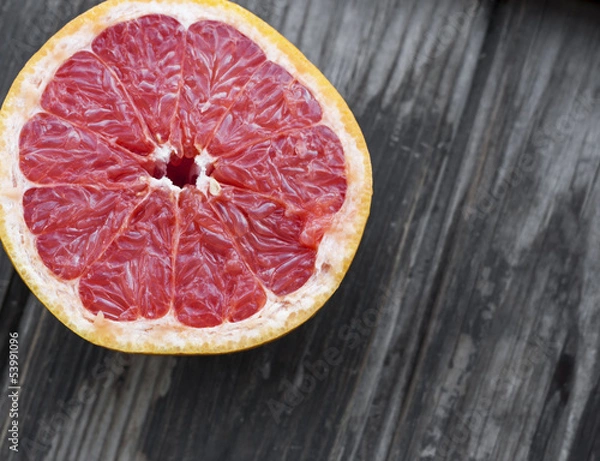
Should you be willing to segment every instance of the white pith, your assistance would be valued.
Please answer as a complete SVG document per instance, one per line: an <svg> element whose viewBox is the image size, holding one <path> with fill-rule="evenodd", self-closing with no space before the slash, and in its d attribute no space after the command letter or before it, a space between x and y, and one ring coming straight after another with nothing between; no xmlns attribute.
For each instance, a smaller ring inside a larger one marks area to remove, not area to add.
<svg viewBox="0 0 600 461"><path fill-rule="evenodd" d="M207 175L207 167L211 165L214 162L215 158L210 155L206 149L204 149L195 157L194 162L197 168L198 176L196 183L196 187L206 195L210 194L216 196L220 191L220 186L215 179Z"/></svg>
<svg viewBox="0 0 600 461"><path fill-rule="evenodd" d="M18 93L0 115L0 145L5 149L0 154L0 222L5 228L5 246L15 265L43 302L66 324L83 337L105 337L111 342L107 346L123 350L180 353L223 352L252 346L278 336L303 321L315 312L315 305L327 299L337 287L356 249L356 240L362 233L366 217L364 207L366 194L370 195L371 180L368 160L347 130L348 122L338 106L323 104L323 124L329 126L340 138L346 155L348 186L346 199L319 247L315 272L305 285L294 293L280 297L268 292L267 305L252 317L237 323L224 323L216 327L198 329L183 325L176 319L172 308L166 316L156 320L139 319L133 322L115 322L92 314L82 306L78 292L78 280L66 281L59 279L49 271L38 256L33 236L24 222L21 198L26 190L33 186L20 172L18 142L21 129L27 120L41 110L39 103L43 90L60 65L77 51L90 48L92 41L102 29L123 21L154 13L171 15L186 27L202 19L213 19L229 23L256 42L265 52L268 58L284 67L312 92L319 102L329 99L322 91L323 83L298 69L272 38L248 22L242 11L235 8L223 8L220 2L177 1L138 1L116 2L92 23L82 22L75 32L52 42L53 53L46 53L24 77ZM201 173L196 184L201 189L216 196L220 190L204 172L211 159L206 151L195 159ZM177 189L168 178L150 180L150 186ZM155 158L169 162L169 146L154 152Z"/></svg>

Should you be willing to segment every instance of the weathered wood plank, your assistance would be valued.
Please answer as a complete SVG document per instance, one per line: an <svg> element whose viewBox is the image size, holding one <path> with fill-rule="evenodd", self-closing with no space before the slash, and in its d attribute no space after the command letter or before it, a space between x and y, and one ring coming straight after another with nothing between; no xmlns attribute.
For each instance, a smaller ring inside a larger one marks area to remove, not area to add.
<svg viewBox="0 0 600 461"><path fill-rule="evenodd" d="M363 244L341 289L314 319L282 339L252 351L221 357L134 357L97 348L70 333L30 294L0 252L1 395L5 396L7 332L20 331L22 395L20 402L21 454L12 457L5 438L0 440L1 459L80 460L467 460L595 461L600 459L600 280L600 187L598 181L600 158L600 5L596 2L538 1L527 2L402 0L251 0L240 2L285 33L332 80L349 102L363 128L372 153L375 187L372 215ZM70 18L98 2L93 0L5 0L0 7L0 99L31 53ZM6 433L9 401L0 398L0 430Z"/></svg>
<svg viewBox="0 0 600 461"><path fill-rule="evenodd" d="M450 169L444 202L435 204L446 211L442 227L441 256L436 283L413 298L407 286L404 304L419 306L418 310L431 309L419 362L412 377L414 385L393 400L387 398L388 389L381 389L386 406L404 405L402 417L392 422L396 436L388 454L390 459L568 459L584 405L598 383L597 363L593 358L598 346L597 320L582 322L582 317L597 316L598 298L583 286L585 279L597 281L597 274L586 269L587 261L595 261L586 246L597 246L595 197L597 193L598 146L597 141L598 112L597 83L588 77L598 72L598 15L588 10L535 3L529 4L500 4L494 8L466 112L449 155L461 157ZM587 164L588 174L582 177L580 164ZM436 234L435 228L429 223L427 234ZM595 459L590 449L582 459ZM417 249L420 259L427 253Z"/></svg>

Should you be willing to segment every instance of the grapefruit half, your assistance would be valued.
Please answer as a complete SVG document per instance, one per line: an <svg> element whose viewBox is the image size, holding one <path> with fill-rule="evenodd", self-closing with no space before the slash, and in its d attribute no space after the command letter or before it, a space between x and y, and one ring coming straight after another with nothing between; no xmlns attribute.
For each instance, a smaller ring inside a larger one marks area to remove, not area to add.
<svg viewBox="0 0 600 461"><path fill-rule="evenodd" d="M223 353L254 347L284 334L310 318L337 289L357 250L369 212L372 190L370 158L361 131L345 102L328 81L293 45L260 19L231 2L212 0L109 0L74 19L44 45L25 66L11 88L0 112L0 234L7 253L25 282L46 307L71 330L95 344L127 352L186 354Z"/></svg>

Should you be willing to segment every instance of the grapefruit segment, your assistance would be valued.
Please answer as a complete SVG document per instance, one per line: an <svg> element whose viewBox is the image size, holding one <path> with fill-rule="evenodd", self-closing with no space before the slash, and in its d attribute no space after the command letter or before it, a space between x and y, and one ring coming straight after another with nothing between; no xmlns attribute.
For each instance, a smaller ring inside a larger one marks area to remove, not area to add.
<svg viewBox="0 0 600 461"><path fill-rule="evenodd" d="M54 187L36 187L28 189L23 196L24 219L32 233L37 236L36 243L38 253L45 265L60 278L68 280L79 277L92 262L99 257L119 230L130 212L147 191L140 186L129 189L109 190L88 186L58 186Z"/></svg>
<svg viewBox="0 0 600 461"><path fill-rule="evenodd" d="M22 129L20 139L20 169L29 180L39 184L78 184L116 186L120 184L137 182L148 174L134 154L109 143L88 129L77 127L66 121L48 113L39 113L30 119Z"/></svg>
<svg viewBox="0 0 600 461"><path fill-rule="evenodd" d="M142 317L148 319L156 319L165 315L170 309L173 296L173 253L176 222L176 207L175 198L172 193L164 189L156 189L136 207L121 231L98 261L92 264L80 280L79 291L83 305L94 314L103 313L104 317L112 320L129 321Z"/></svg>
<svg viewBox="0 0 600 461"><path fill-rule="evenodd" d="M172 144L178 147L179 155L194 156L206 147L218 125L235 99L251 77L266 60L264 52L254 43L234 28L219 21L201 21L192 25L187 32L182 84L182 88L179 101L178 117L176 118Z"/></svg>
<svg viewBox="0 0 600 461"><path fill-rule="evenodd" d="M158 143L165 142L170 137L170 125L175 113L179 93L181 77L181 67L185 42L185 29L176 19L163 15L149 15L138 19L124 22L107 29L92 42L92 51L104 61L121 83L140 113Z"/></svg>
<svg viewBox="0 0 600 461"><path fill-rule="evenodd" d="M155 145L149 140L143 124L125 91L108 67L94 54L88 51L82 51L75 54L62 65L46 88L41 99L41 106L47 111L80 126L86 127L121 146L137 154L147 155L155 150Z"/></svg>
<svg viewBox="0 0 600 461"><path fill-rule="evenodd" d="M236 99L216 130L215 135L208 148L209 152L214 156L226 155L248 145L277 136L283 131L299 128L318 123L322 117L321 107L306 87L298 82L284 69L279 65L268 60L252 77L237 99Z"/></svg>
<svg viewBox="0 0 600 461"><path fill-rule="evenodd" d="M307 221L305 213L292 211L274 199L248 191L232 187L224 186L219 196L212 198L210 203L215 208L245 261L266 287L278 295L291 293L306 283L313 273L316 256L316 248L304 245L300 240Z"/></svg>
<svg viewBox="0 0 600 461"><path fill-rule="evenodd" d="M221 221L209 205L204 195L194 188L186 187L180 194L180 232L176 256L175 283L177 287L174 305L177 318L184 324L196 327L207 327L219 325L226 321L237 322L251 316L264 306L267 297L264 290L249 270L224 229Z"/></svg>
<svg viewBox="0 0 600 461"><path fill-rule="evenodd" d="M221 183L236 186L272 196L287 204L301 210L307 210L314 215L333 214L339 210L344 202L347 186L344 153L339 139L332 130L324 126L320 125L300 129L277 136L270 140L251 145L235 154L218 158L214 165L212 177Z"/></svg>

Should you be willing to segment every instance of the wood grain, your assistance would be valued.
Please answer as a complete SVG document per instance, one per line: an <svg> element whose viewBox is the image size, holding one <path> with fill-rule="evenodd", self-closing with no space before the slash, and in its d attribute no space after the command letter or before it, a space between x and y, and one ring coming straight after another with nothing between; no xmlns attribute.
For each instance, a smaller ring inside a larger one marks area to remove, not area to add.
<svg viewBox="0 0 600 461"><path fill-rule="evenodd" d="M219 357L160 357L124 355L92 346L68 331L29 293L2 252L0 256L0 387L0 428L5 435L8 427L7 372L8 332L19 331L22 388L20 402L21 452L11 455L6 437L0 439L0 459L48 461L337 460L600 461L600 215L600 3L579 1L405 0L250 0L239 2L276 27L321 68L348 101L364 131L372 154L375 192L371 216L361 248L341 288L315 318L282 339L251 351ZM4 0L0 8L0 99L30 55L67 20L99 2L79 0Z"/></svg>

